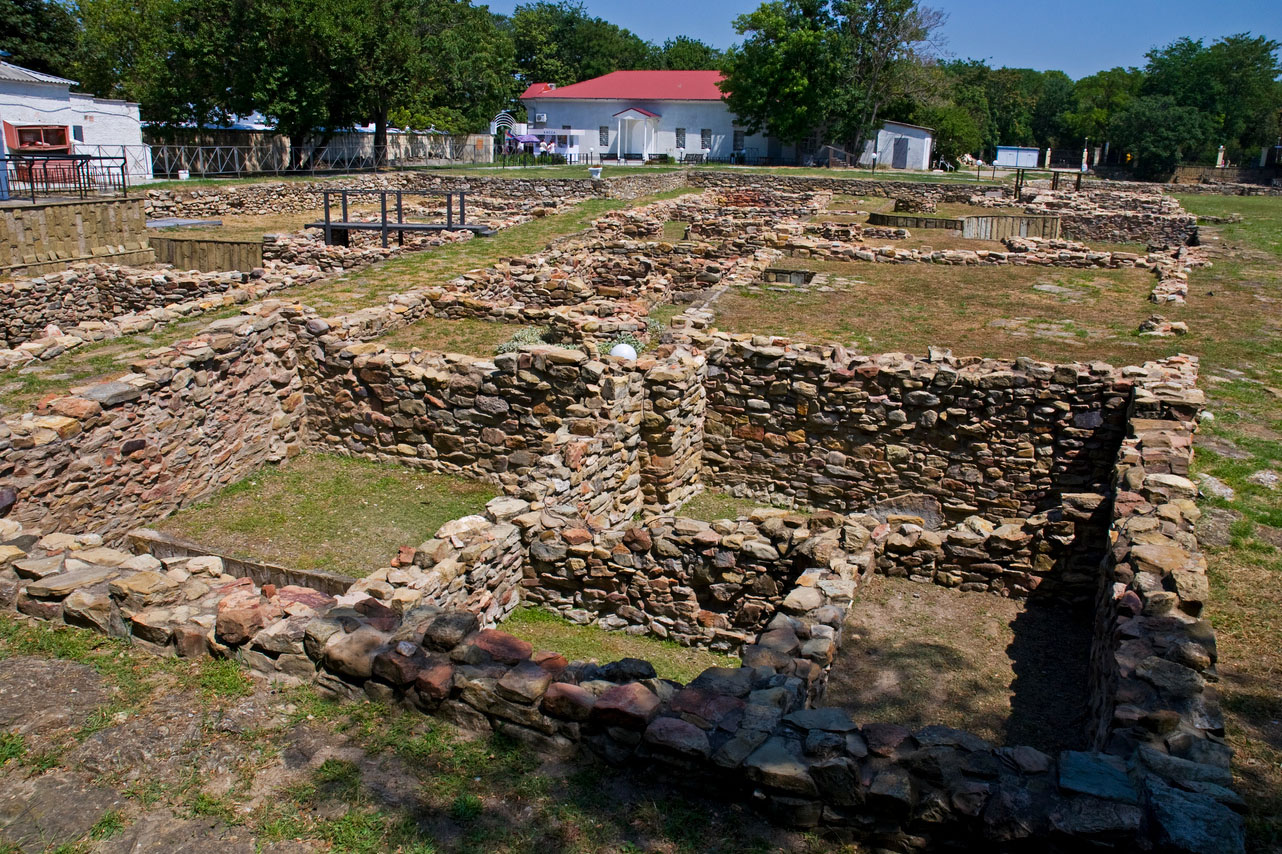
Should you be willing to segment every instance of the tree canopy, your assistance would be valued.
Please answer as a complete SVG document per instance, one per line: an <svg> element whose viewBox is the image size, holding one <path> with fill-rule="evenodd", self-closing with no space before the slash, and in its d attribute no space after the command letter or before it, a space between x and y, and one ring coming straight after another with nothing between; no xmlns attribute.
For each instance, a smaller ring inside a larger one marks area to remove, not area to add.
<svg viewBox="0 0 1282 854"><path fill-rule="evenodd" d="M858 146L879 124L883 108L904 95L915 75L915 65L929 54L933 32L942 23L943 15L912 0L772 0L735 20L736 31L747 38L725 56L723 89L732 110L752 132L763 130L790 143L811 137Z"/></svg>
<svg viewBox="0 0 1282 854"><path fill-rule="evenodd" d="M856 148L887 119L934 127L936 155L951 162L968 153L987 158L999 144L1079 149L1088 141L1127 155L1140 174L1157 178L1182 162L1212 163L1221 145L1230 162L1249 163L1282 135L1282 67L1279 42L1244 32L1210 42L1186 37L1149 50L1143 68L1114 67L1074 81L1061 71L998 67L973 59L941 59L938 39L945 17L917 0L769 0L733 21L742 41L725 51L681 34L658 45L589 12L578 0L537 0L521 3L509 18L463 0L96 0L0 0L0 48L18 65L79 80L85 92L139 101L144 120L161 128L210 127L257 111L293 141L320 140L355 123L372 123L380 145L389 127L478 131L502 108L520 108L515 96L533 81L566 85L619 70L720 68L727 102L741 127L788 142L825 142Z"/></svg>

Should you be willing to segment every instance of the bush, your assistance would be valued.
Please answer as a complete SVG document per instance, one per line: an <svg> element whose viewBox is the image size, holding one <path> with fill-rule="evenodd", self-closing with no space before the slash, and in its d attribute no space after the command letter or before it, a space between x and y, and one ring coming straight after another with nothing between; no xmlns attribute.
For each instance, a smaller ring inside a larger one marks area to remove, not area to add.
<svg viewBox="0 0 1282 854"><path fill-rule="evenodd" d="M538 328L523 328L517 331L509 340L502 343L495 349L499 354L519 351L524 346L543 344L548 343L548 337L551 331L547 326Z"/></svg>

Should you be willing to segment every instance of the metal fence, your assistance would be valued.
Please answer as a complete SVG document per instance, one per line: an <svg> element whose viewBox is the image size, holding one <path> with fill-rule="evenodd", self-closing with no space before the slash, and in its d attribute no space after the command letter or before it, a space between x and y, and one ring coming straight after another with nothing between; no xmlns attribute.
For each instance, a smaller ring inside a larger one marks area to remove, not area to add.
<svg viewBox="0 0 1282 854"><path fill-rule="evenodd" d="M232 177L269 174L317 174L403 168L435 161L457 161L477 158L468 138L442 135L424 135L391 137L388 146L374 146L370 134L340 136L327 145L291 146L286 138L277 136L254 145L213 145L153 144L149 146L152 175L157 178L178 178L184 173L192 177Z"/></svg>
<svg viewBox="0 0 1282 854"><path fill-rule="evenodd" d="M28 200L33 203L40 199L71 197L82 199L98 194L127 194L128 183L127 166L124 158L76 154L11 154L0 158L0 200Z"/></svg>

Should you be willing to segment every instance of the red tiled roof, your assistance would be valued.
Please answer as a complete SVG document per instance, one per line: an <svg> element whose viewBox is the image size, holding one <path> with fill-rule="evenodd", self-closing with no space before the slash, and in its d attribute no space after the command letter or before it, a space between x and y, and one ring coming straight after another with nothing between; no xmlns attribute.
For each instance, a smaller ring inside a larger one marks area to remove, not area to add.
<svg viewBox="0 0 1282 854"><path fill-rule="evenodd" d="M716 85L722 78L721 72L713 70L674 71L669 70L642 70L638 71L618 71L577 83L552 89L545 83L534 83L522 94L521 98L558 99L606 99L651 101L662 100L721 100L723 95Z"/></svg>

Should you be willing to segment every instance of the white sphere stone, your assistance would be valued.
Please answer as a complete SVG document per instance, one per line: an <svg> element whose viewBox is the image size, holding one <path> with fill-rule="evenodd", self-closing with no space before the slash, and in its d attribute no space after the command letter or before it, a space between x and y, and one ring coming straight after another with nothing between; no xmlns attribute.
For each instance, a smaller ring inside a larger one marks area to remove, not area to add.
<svg viewBox="0 0 1282 854"><path fill-rule="evenodd" d="M635 349L631 345L624 343L619 343L612 348L610 352L610 356L632 360L636 359L638 354Z"/></svg>

